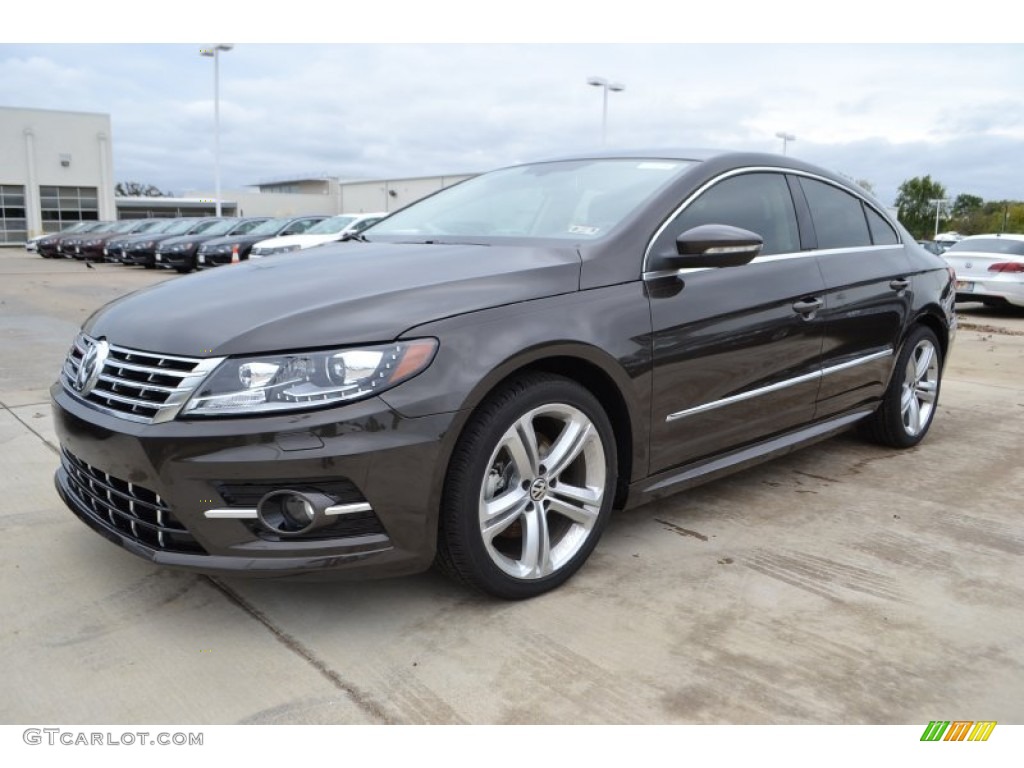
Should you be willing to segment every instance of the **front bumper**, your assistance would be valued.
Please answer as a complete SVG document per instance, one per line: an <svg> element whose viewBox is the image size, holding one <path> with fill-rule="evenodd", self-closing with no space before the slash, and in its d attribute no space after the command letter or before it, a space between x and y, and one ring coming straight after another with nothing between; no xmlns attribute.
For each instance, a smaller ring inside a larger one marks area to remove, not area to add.
<svg viewBox="0 0 1024 768"><path fill-rule="evenodd" d="M123 255L121 259L122 263L132 265L151 266L155 264L155 248L147 249L141 249L129 247L122 249Z"/></svg>
<svg viewBox="0 0 1024 768"><path fill-rule="evenodd" d="M195 251L157 251L154 258L156 266L168 268L193 268Z"/></svg>
<svg viewBox="0 0 1024 768"><path fill-rule="evenodd" d="M140 424L101 413L73 397L58 383L51 388L55 425L64 455L56 476L57 489L65 503L84 522L112 542L157 564L213 573L276 576L322 573L359 577L402 575L427 569L434 558L445 436L455 414L405 419L378 398L324 411L253 418L225 418ZM255 497L268 490L301 486L334 487L343 481L371 506L376 522L314 538L278 536L263 528L257 519L206 516L206 511L251 508ZM238 488L261 489L245 500Z"/></svg>

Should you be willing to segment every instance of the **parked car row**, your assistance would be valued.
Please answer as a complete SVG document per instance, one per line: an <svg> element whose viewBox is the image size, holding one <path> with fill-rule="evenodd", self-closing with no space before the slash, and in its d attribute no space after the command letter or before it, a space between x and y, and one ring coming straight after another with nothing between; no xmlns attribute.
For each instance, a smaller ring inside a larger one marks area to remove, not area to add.
<svg viewBox="0 0 1024 768"><path fill-rule="evenodd" d="M182 273L247 260L252 252L259 257L291 252L342 239L359 232L385 217L384 213L334 215L316 215L274 218L266 217L187 217L79 223L59 233L33 239L30 249L44 258L71 258L89 261L106 261L151 268L160 267L174 269Z"/></svg>

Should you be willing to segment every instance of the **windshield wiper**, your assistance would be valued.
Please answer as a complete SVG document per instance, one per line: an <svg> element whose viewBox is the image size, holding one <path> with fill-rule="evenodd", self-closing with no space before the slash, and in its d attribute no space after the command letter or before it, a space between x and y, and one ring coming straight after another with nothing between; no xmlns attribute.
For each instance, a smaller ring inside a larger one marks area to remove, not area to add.
<svg viewBox="0 0 1024 768"><path fill-rule="evenodd" d="M344 234L340 240L340 242L346 242L352 240L356 240L362 242L371 242L362 234L357 232L355 233L348 233Z"/></svg>

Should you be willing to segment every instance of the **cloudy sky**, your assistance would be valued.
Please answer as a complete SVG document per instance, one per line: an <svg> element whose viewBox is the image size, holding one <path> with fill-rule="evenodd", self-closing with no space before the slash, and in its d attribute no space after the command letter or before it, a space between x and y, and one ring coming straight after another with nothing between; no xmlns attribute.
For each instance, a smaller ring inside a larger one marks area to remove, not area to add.
<svg viewBox="0 0 1024 768"><path fill-rule="evenodd" d="M347 179L471 172L601 145L602 93L585 81L596 74L625 84L624 92L609 94L608 143L610 147L713 147L780 152L779 130L793 133L789 153L871 183L881 201L890 205L902 180L927 173L945 185L950 196L966 191L989 199L1024 199L1024 46L1006 44L666 43L654 41L635 43L402 43L276 44L245 43L217 29L237 47L220 58L222 185L229 190L279 176L331 174ZM178 194L213 188L213 61L198 54L209 38L190 43L0 43L0 105L100 112L112 115L115 178L153 184Z"/></svg>

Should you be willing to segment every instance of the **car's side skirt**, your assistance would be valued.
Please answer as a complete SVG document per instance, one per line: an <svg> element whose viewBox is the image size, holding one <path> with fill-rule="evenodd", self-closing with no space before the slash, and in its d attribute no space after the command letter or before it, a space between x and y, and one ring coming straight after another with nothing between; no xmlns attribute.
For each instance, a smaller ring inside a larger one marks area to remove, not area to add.
<svg viewBox="0 0 1024 768"><path fill-rule="evenodd" d="M832 437L873 412L873 409L860 409L773 438L688 465L672 469L644 479L631 485L629 496L625 507L630 508L658 499L790 452L798 448Z"/></svg>

